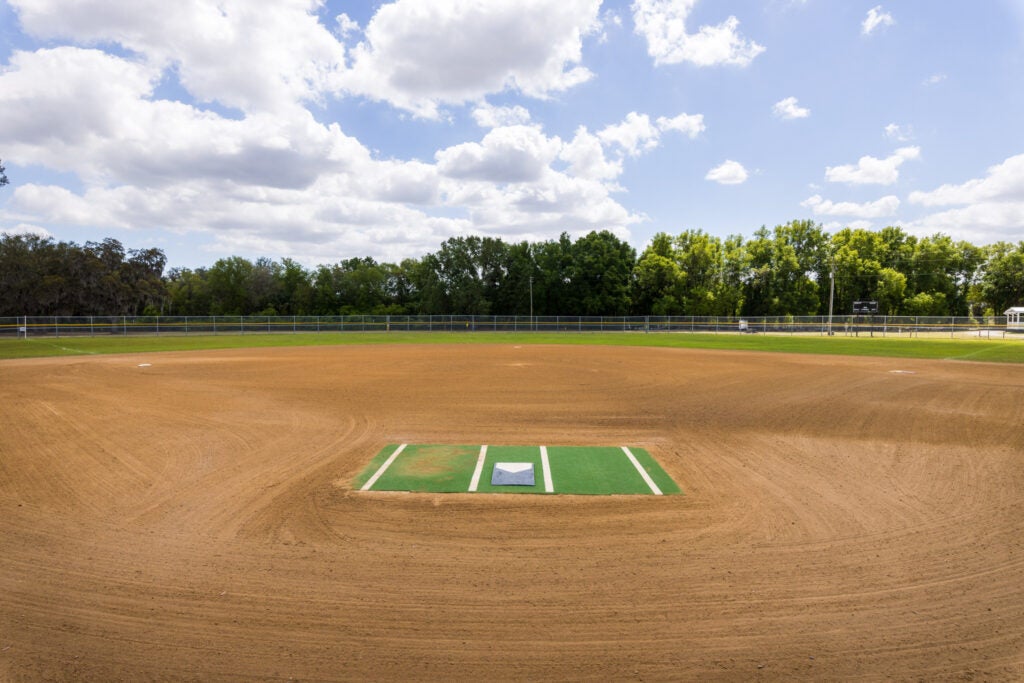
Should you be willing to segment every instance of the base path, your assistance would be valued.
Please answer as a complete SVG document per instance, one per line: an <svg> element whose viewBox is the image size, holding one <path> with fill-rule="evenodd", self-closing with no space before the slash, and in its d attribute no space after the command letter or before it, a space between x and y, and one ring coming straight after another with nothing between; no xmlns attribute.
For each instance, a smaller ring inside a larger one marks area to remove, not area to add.
<svg viewBox="0 0 1024 683"><path fill-rule="evenodd" d="M425 345L277 349L0 361L0 680L426 680L465 679L646 680L1022 680L1024 667L1024 366L665 349L431 344ZM515 496L355 492L350 484L372 456L391 443L634 445L650 452L686 493L674 496Z"/></svg>

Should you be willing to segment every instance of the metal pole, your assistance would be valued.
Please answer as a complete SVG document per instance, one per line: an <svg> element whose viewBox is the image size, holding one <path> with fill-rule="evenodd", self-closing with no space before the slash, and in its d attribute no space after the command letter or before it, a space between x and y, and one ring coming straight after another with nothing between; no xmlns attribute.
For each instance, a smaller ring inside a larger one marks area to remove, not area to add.
<svg viewBox="0 0 1024 683"><path fill-rule="evenodd" d="M828 336L832 336L832 324L833 310L834 290L835 268L834 257L831 263L830 278L830 294L829 303L828 330Z"/></svg>

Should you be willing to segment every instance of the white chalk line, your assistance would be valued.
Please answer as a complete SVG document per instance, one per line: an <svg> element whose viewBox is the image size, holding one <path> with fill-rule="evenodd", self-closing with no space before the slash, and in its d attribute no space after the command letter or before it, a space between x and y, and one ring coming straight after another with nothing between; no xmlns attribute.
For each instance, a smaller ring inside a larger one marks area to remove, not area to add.
<svg viewBox="0 0 1024 683"><path fill-rule="evenodd" d="M488 446L482 444L476 465L469 488L469 492L476 492L478 487L483 470Z"/></svg>
<svg viewBox="0 0 1024 683"><path fill-rule="evenodd" d="M545 488L545 493L552 493L554 492L548 453L546 446L540 446L541 461Z"/></svg>
<svg viewBox="0 0 1024 683"><path fill-rule="evenodd" d="M402 443L365 484L361 487L361 491L368 491L384 473L402 451L406 448L407 444Z"/></svg>
<svg viewBox="0 0 1024 683"><path fill-rule="evenodd" d="M662 492L632 453L629 448L622 446L622 449L651 490L654 495L663 495Z"/></svg>

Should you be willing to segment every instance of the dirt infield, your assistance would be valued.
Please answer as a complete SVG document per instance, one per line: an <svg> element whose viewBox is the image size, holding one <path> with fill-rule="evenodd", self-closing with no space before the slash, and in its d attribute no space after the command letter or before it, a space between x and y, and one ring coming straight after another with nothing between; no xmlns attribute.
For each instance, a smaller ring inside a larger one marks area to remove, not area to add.
<svg viewBox="0 0 1024 683"><path fill-rule="evenodd" d="M0 374L0 681L91 680L557 679L562 680L774 679L1023 680L1024 676L1024 366L632 348L432 345L309 348L2 361ZM386 443L637 445L647 449L682 487L682 496L540 496L362 493L350 481Z"/></svg>

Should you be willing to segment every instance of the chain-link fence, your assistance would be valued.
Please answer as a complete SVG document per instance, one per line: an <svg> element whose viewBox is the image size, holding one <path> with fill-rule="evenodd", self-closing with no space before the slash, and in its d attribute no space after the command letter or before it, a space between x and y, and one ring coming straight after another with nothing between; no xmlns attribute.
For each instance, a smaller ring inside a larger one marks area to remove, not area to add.
<svg viewBox="0 0 1024 683"><path fill-rule="evenodd" d="M1006 317L850 316L704 317L680 316L581 316L358 315L352 316L29 316L0 318L0 338L66 337L112 335L208 335L231 334L284 334L338 332L578 332L691 333L779 334L918 337L926 336L1000 338L1017 333L1024 339L1024 324L1007 323Z"/></svg>

